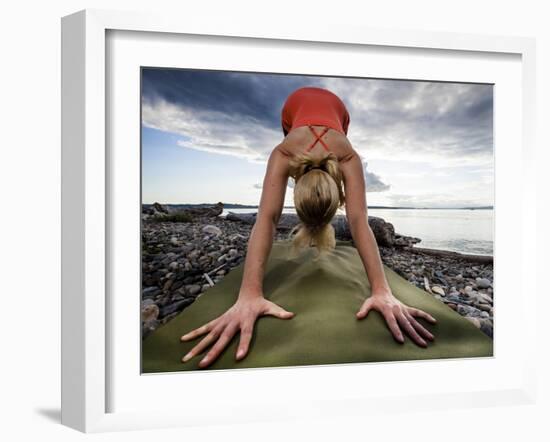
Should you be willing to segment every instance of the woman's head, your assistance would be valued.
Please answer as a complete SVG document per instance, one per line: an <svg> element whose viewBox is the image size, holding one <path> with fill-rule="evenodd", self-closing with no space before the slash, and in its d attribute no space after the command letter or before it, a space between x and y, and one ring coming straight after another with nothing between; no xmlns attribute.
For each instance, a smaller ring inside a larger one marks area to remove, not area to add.
<svg viewBox="0 0 550 442"><path fill-rule="evenodd" d="M294 250L310 246L315 246L319 252L327 251L335 247L335 233L331 222L338 209L344 205L345 200L342 185L342 177L336 156L331 151L320 158L315 158L309 153L297 154L290 162L290 175L295 179L294 192L294 204L300 223L291 230L289 238L296 232L293 238L293 244Z"/></svg>

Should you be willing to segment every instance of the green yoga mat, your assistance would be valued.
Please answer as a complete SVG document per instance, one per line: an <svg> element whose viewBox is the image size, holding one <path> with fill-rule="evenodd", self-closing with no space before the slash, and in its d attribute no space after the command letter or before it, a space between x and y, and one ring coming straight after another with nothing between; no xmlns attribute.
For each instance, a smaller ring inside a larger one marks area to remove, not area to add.
<svg viewBox="0 0 550 442"><path fill-rule="evenodd" d="M289 258L290 241L274 241L266 267L264 281L264 296L295 314L294 318L285 320L268 316L260 317L256 323L248 355L238 363L235 358L239 335L237 334L215 362L205 370L261 367L300 366L305 365L473 357L493 356L493 342L470 322L429 294L409 283L388 267L383 267L394 296L406 304L424 310L438 320L434 326L419 318L436 337L426 348L418 347L405 333L405 343L401 344L394 340L382 316L376 311L371 311L366 319L358 320L355 315L363 301L370 295L369 281L357 250L347 241L337 241L337 247L328 254L314 262L315 250L309 248L296 258ZM170 321L156 330L142 342L142 373L152 373L197 370L201 355L185 363L180 360L201 338L188 342L180 342L181 336L224 313L236 301L244 269L242 264L232 270L215 286L210 288L191 305Z"/></svg>

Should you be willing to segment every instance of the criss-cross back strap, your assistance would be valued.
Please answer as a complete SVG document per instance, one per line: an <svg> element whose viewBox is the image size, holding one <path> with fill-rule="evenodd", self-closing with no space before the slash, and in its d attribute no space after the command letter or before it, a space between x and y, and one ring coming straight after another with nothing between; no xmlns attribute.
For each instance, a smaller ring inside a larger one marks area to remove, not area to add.
<svg viewBox="0 0 550 442"><path fill-rule="evenodd" d="M310 151L318 141L321 142L321 143L326 150L329 151L329 148L321 138L329 129L329 127L325 127L322 133L321 134L317 134L313 127L309 124L308 126L315 136L316 138L312 144L310 145L306 151Z"/></svg>

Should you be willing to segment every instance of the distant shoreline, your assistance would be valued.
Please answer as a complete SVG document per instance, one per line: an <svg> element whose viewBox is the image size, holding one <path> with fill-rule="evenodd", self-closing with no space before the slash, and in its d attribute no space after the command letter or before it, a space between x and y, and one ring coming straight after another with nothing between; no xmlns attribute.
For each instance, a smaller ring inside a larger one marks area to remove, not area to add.
<svg viewBox="0 0 550 442"><path fill-rule="evenodd" d="M395 206L382 206L368 205L368 209L380 209L403 210L476 210L494 210L493 206L463 207L417 207ZM161 204L173 207L184 208L191 208L212 207L215 203L185 204L183 203L161 203ZM259 205L247 205L223 203L224 210L235 209L258 209ZM294 209L294 206L283 206L283 209ZM143 206L150 206L154 203L142 203Z"/></svg>

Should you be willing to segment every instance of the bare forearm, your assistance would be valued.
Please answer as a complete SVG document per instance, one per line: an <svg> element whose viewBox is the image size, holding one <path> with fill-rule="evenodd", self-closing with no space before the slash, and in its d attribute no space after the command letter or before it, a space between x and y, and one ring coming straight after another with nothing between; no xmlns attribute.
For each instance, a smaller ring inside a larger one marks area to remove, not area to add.
<svg viewBox="0 0 550 442"><path fill-rule="evenodd" d="M263 295L263 280L266 262L271 250L275 231L275 225L270 219L264 218L258 218L252 229L248 243L244 267L242 283L240 289L239 298L254 297Z"/></svg>
<svg viewBox="0 0 550 442"><path fill-rule="evenodd" d="M354 241L356 247L366 270L372 291L385 291L389 290L389 285L386 279L376 240L367 220L367 216L364 216L350 222L350 228Z"/></svg>

